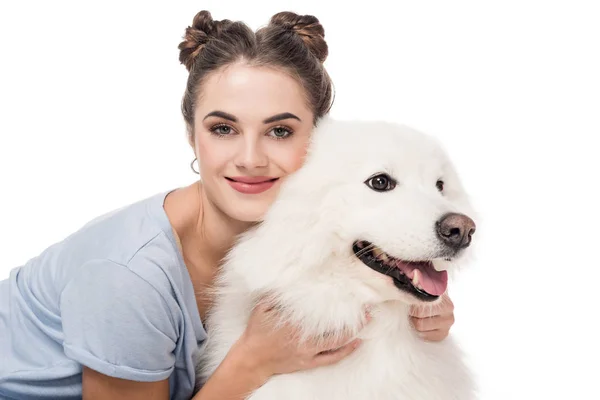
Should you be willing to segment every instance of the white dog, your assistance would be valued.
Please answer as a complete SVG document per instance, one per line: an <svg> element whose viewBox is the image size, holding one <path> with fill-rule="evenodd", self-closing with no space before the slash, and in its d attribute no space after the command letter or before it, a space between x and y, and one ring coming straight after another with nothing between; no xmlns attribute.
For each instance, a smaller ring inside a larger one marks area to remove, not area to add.
<svg viewBox="0 0 600 400"><path fill-rule="evenodd" d="M305 400L472 399L475 395L474 381L463 363L461 352L451 337L437 343L427 342L417 337L409 322L409 305L427 302L434 305L446 290L448 274L467 254L475 226L469 201L450 160L435 139L404 126L383 122L336 121L326 118L315 130L305 165L282 185L280 194L260 225L242 237L226 258L219 279L216 302L207 320L208 337L199 362L199 382L210 376L245 329L251 310L261 296L270 292L285 320L301 326L304 338L350 329L357 332L364 321L365 306L371 306L372 321L357 334L364 341L352 355L333 365L274 377L247 398L254 400Z"/></svg>

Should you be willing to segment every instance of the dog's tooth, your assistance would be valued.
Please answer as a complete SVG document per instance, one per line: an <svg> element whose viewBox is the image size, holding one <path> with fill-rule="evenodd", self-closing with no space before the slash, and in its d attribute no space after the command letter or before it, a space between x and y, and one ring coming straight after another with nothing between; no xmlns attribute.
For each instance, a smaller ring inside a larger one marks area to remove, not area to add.
<svg viewBox="0 0 600 400"><path fill-rule="evenodd" d="M387 262L389 259L387 255L387 254L382 252L379 257L382 261Z"/></svg>
<svg viewBox="0 0 600 400"><path fill-rule="evenodd" d="M420 271L417 269L415 269L413 273L412 285L418 288L420 288Z"/></svg>
<svg viewBox="0 0 600 400"><path fill-rule="evenodd" d="M378 248L377 247L373 248L373 254L375 257L379 257L379 256L384 253Z"/></svg>

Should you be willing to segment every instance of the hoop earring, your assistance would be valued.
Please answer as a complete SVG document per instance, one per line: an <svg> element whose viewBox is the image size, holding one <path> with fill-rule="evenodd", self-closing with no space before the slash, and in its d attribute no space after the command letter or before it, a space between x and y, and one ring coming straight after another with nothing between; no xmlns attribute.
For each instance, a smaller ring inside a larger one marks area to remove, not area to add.
<svg viewBox="0 0 600 400"><path fill-rule="evenodd" d="M197 160L197 158L194 158L190 164L190 167L194 173L199 175L199 171L197 171L194 167L194 162L198 161Z"/></svg>

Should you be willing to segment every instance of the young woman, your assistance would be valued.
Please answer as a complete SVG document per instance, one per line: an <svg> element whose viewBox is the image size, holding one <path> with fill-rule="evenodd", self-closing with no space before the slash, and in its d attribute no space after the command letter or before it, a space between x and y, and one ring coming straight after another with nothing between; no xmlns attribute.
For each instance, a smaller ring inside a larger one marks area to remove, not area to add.
<svg viewBox="0 0 600 400"><path fill-rule="evenodd" d="M273 375L335 363L348 355L360 344L351 337L322 345L299 345L287 339L295 327L287 326L276 330L268 324L268 310L257 306L244 334L209 381L194 395L193 353L207 336L202 321L211 305L210 290L218 264L234 242L236 236L260 220L276 196L282 181L301 166L313 127L328 112L332 98L332 84L323 66L328 51L323 28L316 18L286 12L273 15L269 25L254 33L243 22L214 21L208 11L197 13L180 46L180 60L190 72L182 106L191 145L198 160L200 180L190 186L163 192L99 218L11 272L10 279L0 282L0 398L169 399L239 399ZM443 340L453 323L453 307L448 297L438 310L414 309L413 323L425 340Z"/></svg>

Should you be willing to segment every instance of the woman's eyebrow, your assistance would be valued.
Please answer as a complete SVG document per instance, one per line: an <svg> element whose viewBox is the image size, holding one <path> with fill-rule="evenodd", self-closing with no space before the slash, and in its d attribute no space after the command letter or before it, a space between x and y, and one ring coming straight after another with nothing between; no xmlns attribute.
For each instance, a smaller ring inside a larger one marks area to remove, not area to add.
<svg viewBox="0 0 600 400"><path fill-rule="evenodd" d="M288 112L277 114L268 118L262 121L266 124L287 119L295 119L301 122L300 118L293 114ZM205 119L212 116L220 117L229 120L233 122L238 122L237 118L233 115L220 110L216 110L207 114L204 118Z"/></svg>
<svg viewBox="0 0 600 400"><path fill-rule="evenodd" d="M277 114L264 120L263 123L266 124L286 119L288 119L292 118L297 120L301 122L301 119L292 113L286 112L284 113Z"/></svg>
<svg viewBox="0 0 600 400"><path fill-rule="evenodd" d="M209 113L205 116L203 120L207 119L208 117L213 116L220 117L229 120L233 122L237 122L237 118L234 116L228 113L221 111L217 110Z"/></svg>

